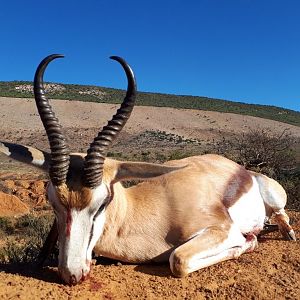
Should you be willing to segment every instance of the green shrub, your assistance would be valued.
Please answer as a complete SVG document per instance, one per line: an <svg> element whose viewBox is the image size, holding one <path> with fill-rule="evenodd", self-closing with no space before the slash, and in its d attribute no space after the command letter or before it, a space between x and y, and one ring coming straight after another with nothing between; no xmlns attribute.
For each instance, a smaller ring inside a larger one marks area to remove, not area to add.
<svg viewBox="0 0 300 300"><path fill-rule="evenodd" d="M2 235L0 232L1 237L5 236L6 235L10 235L14 233L14 228L13 223L11 219L6 217L0 217L0 229L2 233Z"/></svg>
<svg viewBox="0 0 300 300"><path fill-rule="evenodd" d="M4 247L0 251L0 263L21 263L34 262L37 258L53 222L53 216L44 216L36 217L32 215L28 214L17 219L15 223L11 232L14 236L7 236L6 242Z"/></svg>

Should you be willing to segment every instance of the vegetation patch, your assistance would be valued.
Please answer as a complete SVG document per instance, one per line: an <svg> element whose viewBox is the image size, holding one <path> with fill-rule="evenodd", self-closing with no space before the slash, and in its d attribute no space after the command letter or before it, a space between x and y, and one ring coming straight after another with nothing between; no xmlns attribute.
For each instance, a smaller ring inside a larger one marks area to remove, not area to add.
<svg viewBox="0 0 300 300"><path fill-rule="evenodd" d="M0 218L0 226L1 240L4 241L4 246L0 250L0 263L24 263L35 262L37 258L53 222L53 216L51 215L34 216L33 214L28 214L19 218Z"/></svg>
<svg viewBox="0 0 300 300"><path fill-rule="evenodd" d="M138 138L139 139L143 138L141 139L154 140L163 142L167 142L177 144L194 144L198 145L202 143L199 140L195 139L188 139L176 134L171 133L167 133L166 131L155 130L157 131L151 130L147 130L141 134Z"/></svg>

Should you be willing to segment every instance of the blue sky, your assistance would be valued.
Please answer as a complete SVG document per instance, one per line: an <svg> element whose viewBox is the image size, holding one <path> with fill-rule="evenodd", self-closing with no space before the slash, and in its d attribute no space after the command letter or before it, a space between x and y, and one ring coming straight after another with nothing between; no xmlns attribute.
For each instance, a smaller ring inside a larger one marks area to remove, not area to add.
<svg viewBox="0 0 300 300"><path fill-rule="evenodd" d="M124 75L117 63L107 59L111 55L118 55L124 57L134 69L137 78L139 90L144 91L188 95L198 95L244 102L280 106L300 111L300 0L171 0L133 1L129 0L83 1L20 1L11 0L1 3L0 15L1 33L0 58L0 81L21 80L32 80L36 66L42 58L49 54L56 53L66 54L66 58L54 62L49 66L44 80L58 82L84 84L121 88L127 87Z"/></svg>

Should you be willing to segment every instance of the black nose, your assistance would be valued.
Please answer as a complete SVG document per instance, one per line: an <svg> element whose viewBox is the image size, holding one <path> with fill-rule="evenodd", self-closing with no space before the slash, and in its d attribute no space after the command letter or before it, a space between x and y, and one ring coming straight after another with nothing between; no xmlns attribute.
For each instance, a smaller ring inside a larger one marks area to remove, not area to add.
<svg viewBox="0 0 300 300"><path fill-rule="evenodd" d="M71 275L70 278L69 284L72 285L76 285L77 283L76 276L75 275Z"/></svg>

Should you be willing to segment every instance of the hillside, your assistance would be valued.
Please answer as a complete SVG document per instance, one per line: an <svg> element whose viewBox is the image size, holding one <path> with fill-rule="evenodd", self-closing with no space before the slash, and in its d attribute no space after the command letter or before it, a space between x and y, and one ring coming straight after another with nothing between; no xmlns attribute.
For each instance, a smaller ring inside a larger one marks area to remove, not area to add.
<svg viewBox="0 0 300 300"><path fill-rule="evenodd" d="M236 260L224 262L196 272L182 279L174 278L171 274L168 264L160 265L141 265L127 264L103 259L93 260L93 269L89 279L77 286L70 287L63 284L57 274L57 260L49 261L51 266L41 269L35 268L33 263L52 222L53 214L46 198L47 175L27 166L0 155L0 201L0 260L1 264L0 281L0 299L172 299L298 299L299 291L299 242L291 242L283 240L277 231L259 239L259 247L255 252L245 254ZM238 138L254 129L260 129L267 133L280 135L286 131L299 140L300 136L300 127L272 120L239 114L176 108L143 106L135 107L131 117L110 150L108 156L124 160L138 160L159 162L191 155L209 152L215 143L229 137ZM47 150L49 145L31 93L31 85L23 83L18 85L14 92L23 95L28 94L28 98L0 97L0 140L32 146ZM65 131L71 151L85 151L99 130L115 112L118 104L60 100L52 100L51 104ZM89 98L90 94L104 103L110 93L105 89L82 87L77 92L77 97ZM298 204L299 194L293 187L297 179L287 181L290 192L289 204ZM297 237L300 233L300 213L296 211L288 211ZM47 89L54 90L63 99L64 85L51 84ZM116 91L115 100L120 100L122 91ZM16 215L29 211L30 213L20 217ZM169 96L170 101L178 97Z"/></svg>
<svg viewBox="0 0 300 300"><path fill-rule="evenodd" d="M253 116L274 120L297 126L300 126L300 112L272 106L247 104L243 103L211 98L195 96L174 95L153 93L139 92L138 97L137 105L178 108L193 109L231 113ZM124 95L124 91L116 89L92 86L88 86L68 84L47 83L46 89L50 98L54 99L77 100L90 102L113 103L120 103ZM32 82L20 81L13 81L11 82L0 82L0 96L4 97L25 98L33 98L32 87Z"/></svg>

